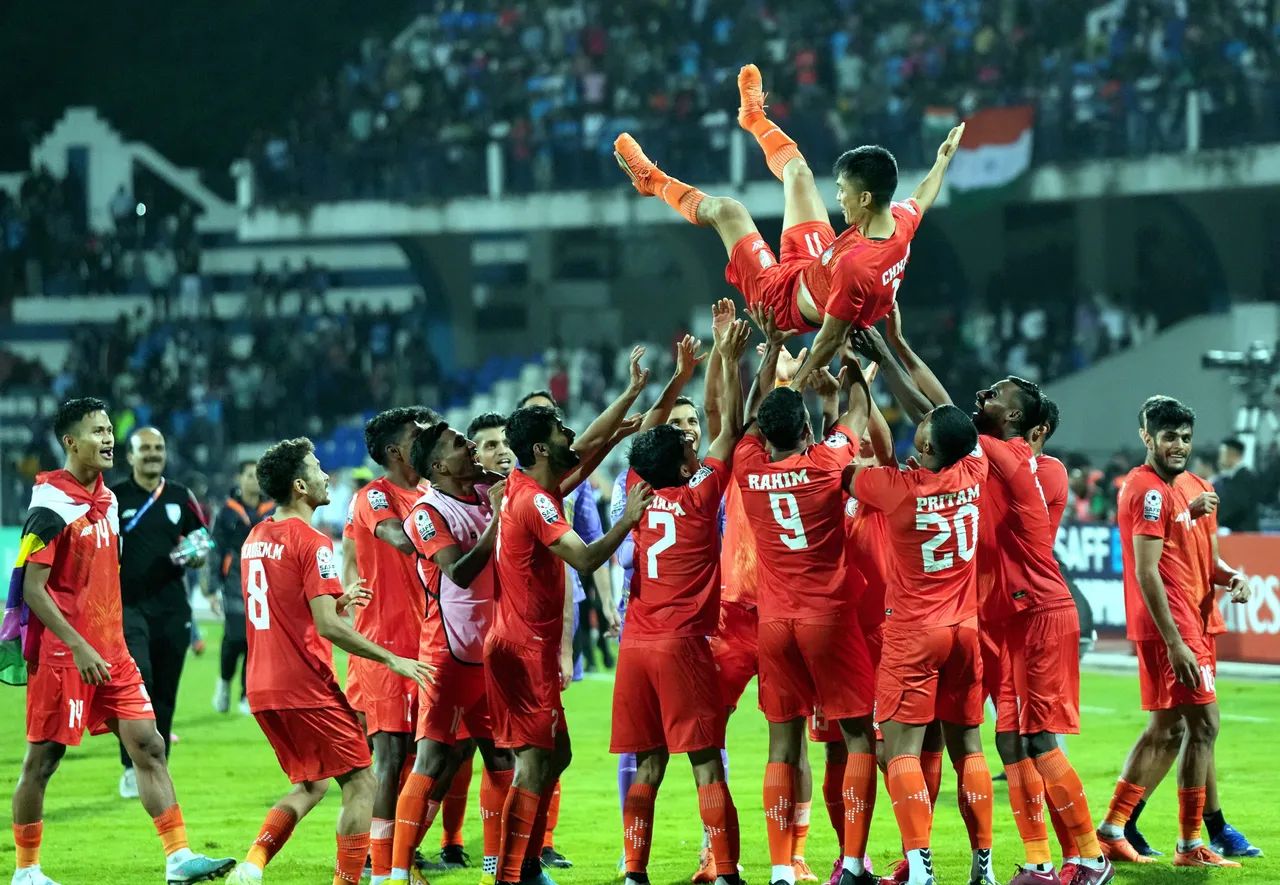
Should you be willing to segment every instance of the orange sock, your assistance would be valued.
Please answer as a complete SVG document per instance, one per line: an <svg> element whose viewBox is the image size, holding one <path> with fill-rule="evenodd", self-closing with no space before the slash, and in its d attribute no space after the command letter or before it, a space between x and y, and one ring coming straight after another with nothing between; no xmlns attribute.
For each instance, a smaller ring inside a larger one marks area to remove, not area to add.
<svg viewBox="0 0 1280 885"><path fill-rule="evenodd" d="M188 848L189 844L181 811L178 805L174 804L152 820L160 837L166 857L184 848Z"/></svg>
<svg viewBox="0 0 1280 885"><path fill-rule="evenodd" d="M1043 864L1052 862L1044 816L1045 785L1032 759L1024 759L1006 767L1010 805L1019 834L1023 842L1027 864Z"/></svg>
<svg viewBox="0 0 1280 885"><path fill-rule="evenodd" d="M519 882L522 865L530 844L530 838L537 815L541 797L537 794L523 789L512 787L508 792L502 815L501 836L497 880L507 882Z"/></svg>
<svg viewBox="0 0 1280 885"><path fill-rule="evenodd" d="M1202 786L1178 790L1179 818L1179 843L1189 843L1199 841L1201 837L1201 833L1203 813L1206 797L1206 788Z"/></svg>
<svg viewBox="0 0 1280 885"><path fill-rule="evenodd" d="M916 756L904 755L890 760L888 767L888 784L894 812L902 837L904 851L921 850L929 847L932 812L920 759ZM856 850L856 846L849 844L847 835L846 852Z"/></svg>
<svg viewBox="0 0 1280 885"><path fill-rule="evenodd" d="M364 865L370 849L371 835L367 832L362 834L344 835L340 834L336 835L337 847L337 862L332 885L346 885L346 883L356 883L360 881Z"/></svg>
<svg viewBox="0 0 1280 885"><path fill-rule="evenodd" d="M1079 857L1080 853L1074 837L1070 832L1062 818L1054 806L1050 805L1048 811L1055 834L1059 842L1063 860Z"/></svg>
<svg viewBox="0 0 1280 885"><path fill-rule="evenodd" d="M991 849L993 836L993 789L991 775L984 755L976 753L964 757L954 765L958 778L957 802L968 831L972 850Z"/></svg>
<svg viewBox="0 0 1280 885"><path fill-rule="evenodd" d="M297 820L291 812L285 809L271 808L259 833L246 858L247 862L263 870L280 850L292 834Z"/></svg>
<svg viewBox="0 0 1280 885"><path fill-rule="evenodd" d="M870 825L874 809L876 793L877 765L875 754L850 754L845 765L842 794L842 806L845 813L841 840L842 856L861 858L865 856Z"/></svg>
<svg viewBox="0 0 1280 885"><path fill-rule="evenodd" d="M1138 801L1140 801L1145 791L1143 786L1130 783L1121 777L1117 782L1104 822L1108 824L1123 828L1129 820Z"/></svg>
<svg viewBox="0 0 1280 885"><path fill-rule="evenodd" d="M18 870L39 865L39 854L42 837L43 823L39 821L31 824L14 824L13 827L16 850L16 866Z"/></svg>
<svg viewBox="0 0 1280 885"><path fill-rule="evenodd" d="M629 789L624 803L623 816L625 861L627 873L646 873L651 849L656 788L648 784L633 783Z"/></svg>
<svg viewBox="0 0 1280 885"><path fill-rule="evenodd" d="M694 225L701 225L698 216L698 208L706 196L703 192L692 186L664 174L665 183L658 188L657 194L670 206Z"/></svg>
<svg viewBox="0 0 1280 885"><path fill-rule="evenodd" d="M473 758L464 761L456 773L441 806L442 831L441 848L465 845L463 831L468 797L473 774Z"/></svg>
<svg viewBox="0 0 1280 885"><path fill-rule="evenodd" d="M921 765L929 795L931 807L936 807L937 799L940 789L942 774L942 764L943 752L923 751L920 756Z"/></svg>
<svg viewBox="0 0 1280 885"><path fill-rule="evenodd" d="M710 847L714 857L717 876L730 876L738 873L737 865L740 855L740 832L737 812L726 783L720 782L698 787L700 815L710 842Z"/></svg>
<svg viewBox="0 0 1280 885"><path fill-rule="evenodd" d="M792 857L792 832L795 808L795 779L798 766L777 762L771 762L766 765L763 794L771 864L775 866L790 866Z"/></svg>
<svg viewBox="0 0 1280 885"><path fill-rule="evenodd" d="M393 827L390 865L392 869L408 870L412 863L414 851L421 842L439 808L439 804L431 801L430 797L436 786L435 779L415 772L410 775L399 795L396 808L396 817Z"/></svg>
<svg viewBox="0 0 1280 885"><path fill-rule="evenodd" d="M409 777L412 773L416 762L416 753L411 753L407 755L399 776L398 792L402 791Z"/></svg>
<svg viewBox="0 0 1280 885"><path fill-rule="evenodd" d="M842 856L845 838L844 834L845 826L843 788L846 766L844 762L828 760L826 764L822 788L824 800L831 824L836 834Z"/></svg>
<svg viewBox="0 0 1280 885"><path fill-rule="evenodd" d="M762 113L752 114L745 127L750 131L765 154L766 163L771 172L780 180L783 178L783 169L790 160L802 156L793 140Z"/></svg>
<svg viewBox="0 0 1280 885"><path fill-rule="evenodd" d="M1047 798L1056 808L1068 830L1074 837L1082 857L1088 859L1100 857L1102 853L1097 840L1082 782L1061 749L1057 748L1036 758L1034 763L1044 781Z"/></svg>
<svg viewBox="0 0 1280 885"><path fill-rule="evenodd" d="M792 855L793 859L803 859L805 855L805 849L810 826L811 802L796 802L793 822Z"/></svg>
<svg viewBox="0 0 1280 885"><path fill-rule="evenodd" d="M372 876L389 876L391 871L393 846L395 833L396 822L391 820L374 818L371 822L370 861Z"/></svg>
<svg viewBox="0 0 1280 885"><path fill-rule="evenodd" d="M541 795L533 827L531 831L526 852L526 858L539 862L546 836L549 819L550 807L556 795L558 787L558 782Z"/></svg>
<svg viewBox="0 0 1280 885"><path fill-rule="evenodd" d="M504 807L514 774L513 769L494 773L485 768L482 774L480 792L480 807L482 822L484 858L497 858L501 848L502 828L501 821Z"/></svg>
<svg viewBox="0 0 1280 885"><path fill-rule="evenodd" d="M561 791L561 784L557 780L547 808L546 830L542 848L554 848L554 831L558 825Z"/></svg>

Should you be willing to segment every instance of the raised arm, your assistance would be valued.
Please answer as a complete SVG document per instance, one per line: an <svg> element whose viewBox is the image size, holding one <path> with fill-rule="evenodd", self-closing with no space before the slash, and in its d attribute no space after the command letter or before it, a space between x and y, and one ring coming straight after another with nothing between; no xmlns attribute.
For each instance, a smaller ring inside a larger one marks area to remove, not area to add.
<svg viewBox="0 0 1280 885"><path fill-rule="evenodd" d="M865 434L872 405L872 399L868 383L859 366L855 368L841 368L841 382L850 377L853 382L849 392L845 411L836 423L847 428L860 437ZM829 376L829 369L824 369Z"/></svg>
<svg viewBox="0 0 1280 885"><path fill-rule="evenodd" d="M1196 656L1188 647L1179 632L1170 610L1165 585L1159 573L1159 564L1163 553L1164 541L1163 537L1133 535L1136 576L1145 605L1158 631L1165 642L1169 659L1177 682L1192 688L1199 688L1201 679Z"/></svg>
<svg viewBox="0 0 1280 885"><path fill-rule="evenodd" d="M896 303L886 320L886 337L915 385L934 405L950 404L951 400L945 388L929 367L914 351L906 340L903 331L899 307Z"/></svg>
<svg viewBox="0 0 1280 885"><path fill-rule="evenodd" d="M850 340L858 353L878 364L880 372L892 394L914 424L919 424L935 405L913 383L911 379L894 358L881 336L873 328L855 332Z"/></svg>
<svg viewBox="0 0 1280 885"><path fill-rule="evenodd" d="M628 417L624 420L604 446L598 447L593 453L586 457L560 482L559 489L561 495L567 496L592 475L616 446L629 436L637 432L641 427L643 416L637 414Z"/></svg>
<svg viewBox="0 0 1280 885"><path fill-rule="evenodd" d="M708 438L714 440L719 436L723 417L721 409L721 392L724 384L722 362L718 354L718 345L714 344L708 362L704 387L703 406L706 422L706 433ZM712 305L712 327L714 340L718 342L736 315L736 308L732 299L724 298Z"/></svg>
<svg viewBox="0 0 1280 885"><path fill-rule="evenodd" d="M772 308L764 309L758 305L748 311L753 322L765 336L764 352L751 390L746 401L745 422L746 432L759 434L754 426L759 408L764 398L776 383L780 357L784 349L783 343L795 334L795 330L778 330Z"/></svg>
<svg viewBox="0 0 1280 885"><path fill-rule="evenodd" d="M550 549L569 566L583 573L593 573L611 557L626 536L639 522L653 497L653 491L647 483L635 483L628 493L627 504L622 517L598 540L587 545L578 534L571 530L550 545Z"/></svg>
<svg viewBox="0 0 1280 885"><path fill-rule="evenodd" d="M840 412L839 404L842 391L848 393L845 382L846 368L841 368L839 376L833 376L828 368L825 367L809 376L809 387L820 398L822 410L823 422L822 429L824 437L829 435L838 421Z"/></svg>
<svg viewBox="0 0 1280 885"><path fill-rule="evenodd" d="M28 561L23 569L23 599L30 611L48 631L60 640L71 650L74 663L83 681L91 685L100 685L111 681L110 667L101 656L69 623L48 592L47 584L51 569L49 565Z"/></svg>
<svg viewBox="0 0 1280 885"><path fill-rule="evenodd" d="M964 133L965 124L962 122L951 130L947 138L938 149L936 160L930 171L917 187L912 196L916 202L922 214L928 211L939 194L944 176Z"/></svg>
<svg viewBox="0 0 1280 885"><path fill-rule="evenodd" d="M499 528L502 496L505 486L505 479L490 488L489 493L493 517L471 550L464 553L459 546L455 544L438 551L432 556L432 560L446 577L457 586L467 589L480 574L491 559Z"/></svg>
<svg viewBox="0 0 1280 885"><path fill-rule="evenodd" d="M847 337L852 326L851 321L841 320L829 312L825 317L807 358L797 371L790 384L791 388L798 391L804 391L811 374L829 365L837 353L841 344Z"/></svg>
<svg viewBox="0 0 1280 885"><path fill-rule="evenodd" d="M744 426L743 400L740 373L740 362L750 339L751 332L747 322L735 319L717 340L715 348L722 362L723 379L721 409L724 419L721 428L708 449L708 456L726 464L730 463L734 450L743 436Z"/></svg>
<svg viewBox="0 0 1280 885"><path fill-rule="evenodd" d="M707 355L698 355L702 342L690 335L686 335L677 346L677 356L676 365L673 375L661 393L657 402L646 412L640 429L643 431L667 422L679 396L696 371L697 366L707 359Z"/></svg>
<svg viewBox="0 0 1280 885"><path fill-rule="evenodd" d="M897 466L897 461L892 432L872 395L871 400L871 409L868 422L868 435L877 464L883 466ZM865 368L861 368L851 343L847 341L842 346L840 352L842 366L848 371L861 371L869 389L878 372L879 364L870 361Z"/></svg>
<svg viewBox="0 0 1280 885"><path fill-rule="evenodd" d="M623 392L575 441L572 448L585 460L612 439L626 417L630 408L648 383L649 370L641 367L639 362L646 350L638 345L632 352L630 359L630 376L628 386Z"/></svg>

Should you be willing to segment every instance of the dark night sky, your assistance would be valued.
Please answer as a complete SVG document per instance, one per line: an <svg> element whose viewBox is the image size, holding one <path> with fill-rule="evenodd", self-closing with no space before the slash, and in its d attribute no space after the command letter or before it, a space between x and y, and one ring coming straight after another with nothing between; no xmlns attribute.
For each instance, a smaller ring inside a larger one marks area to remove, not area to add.
<svg viewBox="0 0 1280 885"><path fill-rule="evenodd" d="M0 163L0 173L27 168L29 133L42 135L69 105L94 105L127 138L149 142L180 165L210 170L213 185L240 153L252 131L282 121L299 96L305 94L321 75L333 75L344 60L355 56L361 37L376 29L392 35L412 19L413 0L175 0L117 0L111 3L90 3L83 0L4 0L0 5Z"/></svg>

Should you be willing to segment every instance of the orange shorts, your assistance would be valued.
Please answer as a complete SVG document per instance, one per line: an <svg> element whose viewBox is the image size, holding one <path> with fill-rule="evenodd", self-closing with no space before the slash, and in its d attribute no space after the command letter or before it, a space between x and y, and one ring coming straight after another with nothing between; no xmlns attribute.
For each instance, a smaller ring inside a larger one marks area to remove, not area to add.
<svg viewBox="0 0 1280 885"><path fill-rule="evenodd" d="M843 742L844 737L837 721L828 718L820 713L815 713L809 717L808 728L809 741L816 743L824 743ZM871 663L872 683L873 688L882 655L883 635L883 624L878 624L869 630L864 629L863 636ZM872 723L875 727L875 739L882 739L877 723Z"/></svg>
<svg viewBox="0 0 1280 885"><path fill-rule="evenodd" d="M379 732L396 733L413 733L418 714L418 686L412 680L398 676L385 666L373 661L353 656L350 660L347 698L353 708L365 715L367 734L371 736Z"/></svg>
<svg viewBox="0 0 1280 885"><path fill-rule="evenodd" d="M736 708L750 680L758 675L758 641L759 623L757 610L735 603L723 603L720 608L719 623L716 633L709 642L714 658L721 696L725 706L731 710Z"/></svg>
<svg viewBox="0 0 1280 885"><path fill-rule="evenodd" d="M111 682L96 686L85 683L75 666L28 665L28 680L26 702L27 741L33 743L50 741L67 746L79 746L86 727L92 736L107 733L110 720L155 720L154 710L140 673L132 658L111 665Z"/></svg>
<svg viewBox="0 0 1280 885"><path fill-rule="evenodd" d="M976 618L952 626L886 625L884 629L884 650L878 674L876 697L876 719L881 723L892 721L907 725L925 725L936 719L960 725L975 726L983 722L982 660Z"/></svg>
<svg viewBox="0 0 1280 885"><path fill-rule="evenodd" d="M803 332L818 328L803 317L797 304L796 295L801 272L835 242L835 233L830 224L821 220L794 225L783 230L781 238L781 260L777 258L758 231L742 238L733 246L725 274L726 280L742 294L749 305L761 304L774 309L777 325L782 329L796 329Z"/></svg>
<svg viewBox="0 0 1280 885"><path fill-rule="evenodd" d="M255 718L276 754L282 769L292 783L313 783L369 767L372 762L366 738L354 711L342 696L338 696L331 707L304 709L267 710L254 713Z"/></svg>
<svg viewBox="0 0 1280 885"><path fill-rule="evenodd" d="M760 623L759 642L760 669L759 686L759 706L768 721L781 722L818 715L828 720L837 721L871 715L874 707L874 677L868 652L853 611L814 617L772 620Z"/></svg>
<svg viewBox="0 0 1280 885"><path fill-rule="evenodd" d="M1074 606L1045 612L1020 612L1006 621L1005 640L1010 659L1019 711L1019 731L1023 736L1045 732L1056 734L1079 734L1080 692L1079 657L1080 634L1078 614Z"/></svg>
<svg viewBox="0 0 1280 885"><path fill-rule="evenodd" d="M707 640L701 636L664 639L638 639L631 637L620 647L615 675L610 753L632 753L665 748L671 753L687 753L724 746L727 715L715 675L715 662Z"/></svg>
<svg viewBox="0 0 1280 885"><path fill-rule="evenodd" d="M1182 705L1207 705L1216 702L1216 641L1213 635L1204 635L1187 641L1187 645L1196 656L1201 678L1200 689L1191 689L1177 682L1163 640L1144 640L1135 642L1139 665L1140 695L1143 711L1169 710Z"/></svg>
<svg viewBox="0 0 1280 885"><path fill-rule="evenodd" d="M1004 637L1005 621L992 622L981 622L979 626L981 639L984 695L992 700L997 712L995 729L997 733L1019 732L1018 702L1011 662Z"/></svg>
<svg viewBox="0 0 1280 885"><path fill-rule="evenodd" d="M492 733L487 700L484 666L460 662L446 650L421 656L421 660L436 667L435 684L428 683L424 689L420 689L415 736L415 742L428 738L434 741L451 745L466 738L491 738Z"/></svg>
<svg viewBox="0 0 1280 885"><path fill-rule="evenodd" d="M485 675L494 744L502 749L532 746L547 750L554 749L558 732L568 732L564 709L561 699L558 647L550 644L547 648L531 647L489 634L485 646Z"/></svg>

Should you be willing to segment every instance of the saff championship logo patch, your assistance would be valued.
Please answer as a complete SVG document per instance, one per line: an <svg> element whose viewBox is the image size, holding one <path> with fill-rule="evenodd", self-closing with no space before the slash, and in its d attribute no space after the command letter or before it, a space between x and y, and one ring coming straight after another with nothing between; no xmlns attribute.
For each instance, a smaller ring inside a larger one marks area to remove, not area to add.
<svg viewBox="0 0 1280 885"><path fill-rule="evenodd" d="M549 525L554 524L559 521L560 517L559 512L554 503L547 495L540 493L534 496L534 504L543 520Z"/></svg>
<svg viewBox="0 0 1280 885"><path fill-rule="evenodd" d="M328 546L322 546L317 549L316 554L317 569L319 574L322 579L336 579L338 576L338 569L334 559L332 548Z"/></svg>
<svg viewBox="0 0 1280 885"><path fill-rule="evenodd" d="M367 498L370 506L373 511L379 511L389 509L389 502L384 492L376 489L370 489L367 493Z"/></svg>

